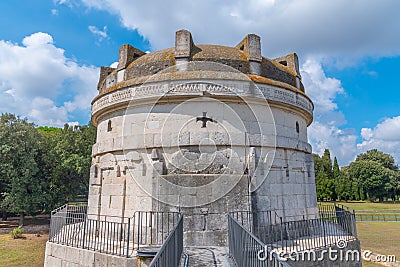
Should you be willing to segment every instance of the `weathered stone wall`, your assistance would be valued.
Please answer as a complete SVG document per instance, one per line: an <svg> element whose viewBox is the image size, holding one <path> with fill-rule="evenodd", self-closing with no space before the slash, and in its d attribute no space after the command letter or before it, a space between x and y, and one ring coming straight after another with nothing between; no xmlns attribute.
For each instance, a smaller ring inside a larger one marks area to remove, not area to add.
<svg viewBox="0 0 400 267"><path fill-rule="evenodd" d="M145 267L145 265L142 265L140 261L135 258L129 258L116 256L93 251L47 242L46 244L45 261L44 266L51 267Z"/></svg>
<svg viewBox="0 0 400 267"><path fill-rule="evenodd" d="M162 178L166 180L160 180L157 194L161 202L154 203L153 209L167 211L176 211L180 210L184 215L184 245L195 245L206 246L210 245L223 246L227 246L227 218L228 212L238 210L248 210L250 201L247 193L248 189L248 177L244 175L235 176L227 174L225 182L230 182L235 185L228 193L223 192L223 197L213 201L214 197L220 193L216 192L225 190L220 186L215 186L208 190L200 187L222 178L216 175L203 174L187 175L167 175ZM172 188L165 185L166 181L191 187L189 194L182 194L182 191L170 189ZM181 207L163 203L164 200L169 200L178 196ZM208 203L206 204L196 205L196 203ZM220 185L224 182L216 182Z"/></svg>
<svg viewBox="0 0 400 267"><path fill-rule="evenodd" d="M94 160L89 197L89 212L103 216L133 216L134 211L143 210L166 211L182 211L185 215L185 243L192 245L226 245L227 231L227 222L226 217L229 211L244 210L274 210L286 220L308 218L314 218L317 214L317 208L311 147L307 142L307 131L308 117L302 113L285 105L271 104L271 112L265 102L247 100L248 104L217 97L200 96L185 99L169 96L156 99L139 100L132 102L128 111L115 111L104 116L98 122L98 141L93 150ZM207 127L202 128L202 122L197 120L205 112L215 122L207 122ZM256 183L258 188L253 192L248 191L250 183ZM210 182L219 180L226 184Z"/></svg>

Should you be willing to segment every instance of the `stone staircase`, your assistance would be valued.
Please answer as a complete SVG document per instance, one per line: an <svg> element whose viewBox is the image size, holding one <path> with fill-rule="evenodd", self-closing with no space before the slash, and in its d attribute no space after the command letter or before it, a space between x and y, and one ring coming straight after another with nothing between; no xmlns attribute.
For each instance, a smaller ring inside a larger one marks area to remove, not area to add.
<svg viewBox="0 0 400 267"><path fill-rule="evenodd" d="M187 259L186 258L187 265L185 266L192 267L234 267L236 266L233 262L229 255L227 247L203 246L190 246L185 248L185 252Z"/></svg>

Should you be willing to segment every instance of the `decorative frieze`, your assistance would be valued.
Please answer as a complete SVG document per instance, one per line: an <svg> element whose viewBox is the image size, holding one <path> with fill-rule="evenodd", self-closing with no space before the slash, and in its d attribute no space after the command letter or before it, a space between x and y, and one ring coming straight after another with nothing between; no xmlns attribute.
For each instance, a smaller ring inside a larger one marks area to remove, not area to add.
<svg viewBox="0 0 400 267"><path fill-rule="evenodd" d="M168 84L156 84L131 87L117 91L101 97L94 102L92 106L92 113L95 114L102 108L123 102L133 100L154 96L175 95L178 93L182 95L187 94L199 94L205 92L217 94L231 95L260 97L261 95L256 93L260 91L262 93L262 97L268 100L280 102L292 105L302 109L311 115L313 111L313 106L311 101L306 97L297 92L282 88L266 85L257 85L259 91L249 89L249 84L239 82L235 84L229 83L219 83L217 84L205 81L201 83L200 81L177 84L172 83Z"/></svg>

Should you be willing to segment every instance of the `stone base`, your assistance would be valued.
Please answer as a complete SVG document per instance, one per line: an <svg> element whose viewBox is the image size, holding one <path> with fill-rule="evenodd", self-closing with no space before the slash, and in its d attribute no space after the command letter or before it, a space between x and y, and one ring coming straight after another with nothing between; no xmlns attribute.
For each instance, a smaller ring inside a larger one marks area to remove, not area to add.
<svg viewBox="0 0 400 267"><path fill-rule="evenodd" d="M128 258L112 255L102 253L94 251L78 248L47 242L46 245L45 260L44 267L129 267L143 267L148 266L146 263L141 261L136 258Z"/></svg>
<svg viewBox="0 0 400 267"><path fill-rule="evenodd" d="M295 261L288 259L287 263L293 267L301 267L305 266L314 267L361 267L362 265L361 260L362 258L359 240L356 240L347 242L347 247L341 250L337 246L333 246L330 248L332 252L331 253L332 256L330 258L328 249L315 250L316 260L309 260L307 253L305 259ZM356 257L356 251L358 251L359 258Z"/></svg>

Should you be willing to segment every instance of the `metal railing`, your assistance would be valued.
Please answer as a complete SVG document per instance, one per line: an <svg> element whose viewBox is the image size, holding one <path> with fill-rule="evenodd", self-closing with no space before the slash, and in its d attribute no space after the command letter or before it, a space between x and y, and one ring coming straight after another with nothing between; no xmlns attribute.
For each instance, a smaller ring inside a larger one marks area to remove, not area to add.
<svg viewBox="0 0 400 267"><path fill-rule="evenodd" d="M357 238L355 214L344 206L338 206L333 205L329 206L321 206L319 214L319 218L288 221L283 221L283 218L278 216L274 211L265 211L257 212L241 211L230 213L231 216L246 229L256 236L262 243L285 252L295 251L299 252L311 249L316 249L336 245L340 240L349 241L356 240Z"/></svg>
<svg viewBox="0 0 400 267"><path fill-rule="evenodd" d="M289 266L286 262L281 260L277 258L275 253L271 253L272 249L255 236L255 235L243 226L233 214L228 214L228 232L229 252L231 256L234 260L237 266L242 267L260 267L279 266L283 266L287 267ZM245 220L242 222L246 222Z"/></svg>
<svg viewBox="0 0 400 267"><path fill-rule="evenodd" d="M177 223L181 216L181 213L175 212L152 212L154 211L146 212L142 211L138 211L134 213L133 222L133 241L135 245L135 249L138 249L142 246L154 246L158 245L161 246L167 238L171 232L176 227Z"/></svg>
<svg viewBox="0 0 400 267"><path fill-rule="evenodd" d="M81 204L69 203L53 211L51 217L49 242L96 251L103 253L116 255L120 256L129 257L133 250L131 227L132 218L124 218L116 216L87 215L87 206Z"/></svg>
<svg viewBox="0 0 400 267"><path fill-rule="evenodd" d="M319 218L320 217L334 217L341 213L342 212L347 212L355 214L355 211L344 205L340 204L333 202L335 203L328 204L318 203Z"/></svg>
<svg viewBox="0 0 400 267"><path fill-rule="evenodd" d="M161 267L165 266L178 267L182 255L183 249L183 216L179 213L179 218L173 230L172 230L162 246L148 267Z"/></svg>
<svg viewBox="0 0 400 267"><path fill-rule="evenodd" d="M278 247L286 252L295 251L299 252L308 250L334 246L338 244L339 241L347 241L347 242L358 239L357 238L354 213L343 212L334 217L323 217L315 219L285 222L284 222L276 228L280 230L281 239L271 246ZM267 242L271 240L270 238L261 237Z"/></svg>
<svg viewBox="0 0 400 267"><path fill-rule="evenodd" d="M372 212L367 211L363 211L361 212L357 212L356 216L356 220L359 222L399 222L400 220L400 213L379 213L371 211Z"/></svg>
<svg viewBox="0 0 400 267"><path fill-rule="evenodd" d="M162 245L167 239L171 232L175 227L181 215L180 213L168 212L148 212L140 211L136 212L132 218L126 217L95 215L97 214L87 214L87 206L82 203L69 203L53 211L51 215L49 242L96 251L103 253L126 257L132 257L133 251L138 249L142 246Z"/></svg>
<svg viewBox="0 0 400 267"><path fill-rule="evenodd" d="M68 203L56 209L51 212L51 217L49 233L49 241L66 245L71 243L73 245L74 241L70 237L80 231L78 230L83 228L81 224L85 221L87 212L87 203Z"/></svg>

